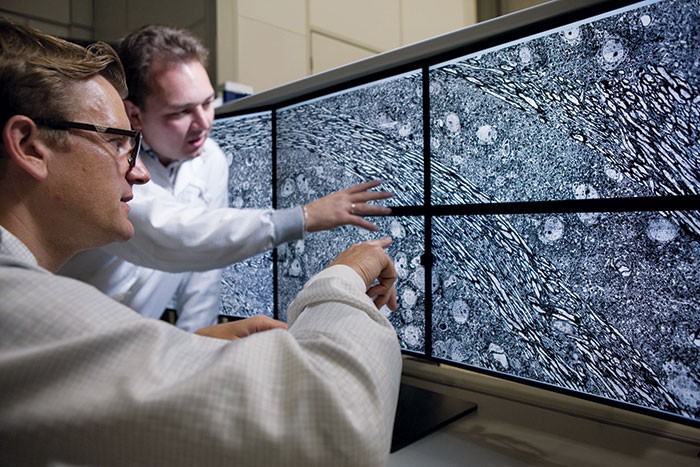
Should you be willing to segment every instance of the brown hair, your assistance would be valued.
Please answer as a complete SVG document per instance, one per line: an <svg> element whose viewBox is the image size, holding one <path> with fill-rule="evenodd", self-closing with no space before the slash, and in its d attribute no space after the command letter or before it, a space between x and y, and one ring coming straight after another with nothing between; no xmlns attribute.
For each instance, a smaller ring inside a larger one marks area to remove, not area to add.
<svg viewBox="0 0 700 467"><path fill-rule="evenodd" d="M201 40L185 29L178 29L166 26L152 25L147 25L129 34L122 39L118 48L120 57L124 66L129 92L128 99L140 108L144 106L146 98L152 91L150 71L154 63L174 64L196 60L206 67L209 53Z"/></svg>
<svg viewBox="0 0 700 467"><path fill-rule="evenodd" d="M73 85L79 81L87 79L99 74L109 81L121 96L125 97L127 93L124 72L118 56L114 50L106 43L98 42L86 48L41 32L32 28L16 24L0 16L0 127L4 126L8 119L14 115L25 115L32 118L63 119L78 101Z"/></svg>

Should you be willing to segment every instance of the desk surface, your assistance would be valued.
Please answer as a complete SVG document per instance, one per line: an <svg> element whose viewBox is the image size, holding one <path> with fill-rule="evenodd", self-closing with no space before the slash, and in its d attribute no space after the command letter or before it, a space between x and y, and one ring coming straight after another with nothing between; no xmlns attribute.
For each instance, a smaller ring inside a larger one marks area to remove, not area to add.
<svg viewBox="0 0 700 467"><path fill-rule="evenodd" d="M514 401L420 380L404 377L404 381L416 386L477 402L479 406L477 411L414 443L390 454L389 467L477 465L481 467L537 466L646 467L672 466L677 467L700 467L700 446L631 429L607 424Z"/></svg>

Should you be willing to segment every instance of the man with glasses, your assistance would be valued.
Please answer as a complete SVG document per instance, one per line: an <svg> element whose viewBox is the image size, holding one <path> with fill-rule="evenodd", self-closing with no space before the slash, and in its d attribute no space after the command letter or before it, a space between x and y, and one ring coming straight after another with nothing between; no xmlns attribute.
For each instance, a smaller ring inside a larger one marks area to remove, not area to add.
<svg viewBox="0 0 700 467"><path fill-rule="evenodd" d="M387 214L391 209L367 203L389 197L389 193L369 190L378 186L380 182L368 182L334 193L303 206L281 210L228 208L228 166L223 152L209 136L214 116L214 91L205 68L209 51L188 31L159 26L146 26L126 36L122 41L119 52L126 71L129 93L125 105L133 127L143 132L145 150L142 158L152 175L153 183L137 188L130 216L137 232L131 241L78 255L59 273L91 283L105 293L148 317L160 318L166 308L177 309L177 326L190 331L215 323L218 316L222 268L286 242L302 238L305 234L348 224L375 231L376 226L361 216Z"/></svg>
<svg viewBox="0 0 700 467"><path fill-rule="evenodd" d="M114 135L127 136L129 142L129 156L128 158L129 170L133 169L136 163L137 158L141 148L142 135L140 131L121 129L83 123L37 118L33 118L34 122L38 125L58 130L64 130L77 129ZM112 141L118 148L124 146L125 138L115 139L113 137Z"/></svg>
<svg viewBox="0 0 700 467"><path fill-rule="evenodd" d="M130 239L135 231L128 217L134 189L148 182L151 175L138 158L140 134L132 130L122 102L126 92L122 67L113 49L100 42L87 49L0 19L0 465L208 465L384 465L387 460L401 367L400 353L395 331L377 308L385 304L396 307L394 266L383 251L390 239L361 243L341 253L331 266L310 280L289 309L290 326L262 316L189 333L163 322L145 318L82 282L52 274L76 252Z"/></svg>

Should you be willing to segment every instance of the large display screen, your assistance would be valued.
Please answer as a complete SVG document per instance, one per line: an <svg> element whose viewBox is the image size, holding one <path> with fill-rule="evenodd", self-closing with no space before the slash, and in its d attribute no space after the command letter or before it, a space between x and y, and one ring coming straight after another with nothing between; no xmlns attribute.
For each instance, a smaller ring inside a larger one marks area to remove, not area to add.
<svg viewBox="0 0 700 467"><path fill-rule="evenodd" d="M236 208L272 208L272 115L270 111L248 115L215 120L211 135L223 150L229 164L229 206ZM274 313L273 272L272 252L267 252L226 267L222 274L220 309L221 315L243 318L261 314L272 317Z"/></svg>
<svg viewBox="0 0 700 467"><path fill-rule="evenodd" d="M699 211L658 211L658 197L697 195L700 191L699 90L700 11L683 1L646 2L430 67L431 183L434 205L482 205L480 211L494 214L432 218L432 253L436 259L433 296L432 357L700 420L700 272ZM592 212L579 209L578 200L627 198L626 206L639 212ZM514 202L541 202L535 214L515 214L508 211Z"/></svg>
<svg viewBox="0 0 700 467"><path fill-rule="evenodd" d="M636 2L595 2L594 7L563 15L554 8L533 9L553 14L533 17L532 28L492 29L492 34L414 61L347 84L275 100L268 107L273 122L261 140L277 142L259 158L273 161L276 171L255 180L274 192L279 209L299 205L359 182L379 178L395 196L384 203L395 210L391 215L372 219L382 231L373 234L351 226L314 234L277 248L274 269L266 259L265 274L271 278L275 315L285 320L286 308L307 279L327 265L338 251L358 241L389 234L395 239L389 251L398 268L399 310L388 315L407 354L700 427L700 63L700 1L649 0ZM232 119L220 127L219 142L241 123Z"/></svg>
<svg viewBox="0 0 700 467"><path fill-rule="evenodd" d="M399 309L392 313L386 306L381 310L394 326L403 350L425 354L425 274L421 259L424 252L424 221L423 217L395 217L367 218L379 227L381 234L372 233L353 226L347 226L310 235L305 239L278 247L278 258L279 272L278 276L280 317L286 320L286 313L282 313L310 277L328 265L339 252L356 243L388 235L393 239L392 245L386 250L394 262L398 275L396 284L398 295Z"/></svg>
<svg viewBox="0 0 700 467"><path fill-rule="evenodd" d="M473 54L430 68L431 146L432 165L439 169L432 173L433 204L556 200L700 194L698 175L698 64L700 23L697 2L667 1L643 4Z"/></svg>
<svg viewBox="0 0 700 467"><path fill-rule="evenodd" d="M412 72L277 110L277 193L280 207L291 207L307 203L335 191L369 180L382 180L381 189L393 193L394 197L382 202L389 207L423 204L424 178L423 153L423 110L421 72ZM393 218L375 219L384 235L391 234L395 241L389 250L402 264L400 283L402 307L400 312L387 315L396 327L405 350L419 350L423 353L424 317L423 299L424 289L423 273L419 263L424 247L423 218ZM338 252L354 243L379 236L353 226L349 226L328 232L309 235L306 239L281 248L278 261L279 308L281 317L289 304L306 280L329 264Z"/></svg>
<svg viewBox="0 0 700 467"><path fill-rule="evenodd" d="M577 213L454 216L433 218L433 254L436 258L433 273L433 354L435 358L642 406L658 409L698 419L700 395L698 383L698 319L700 272L700 248L697 237L679 228L677 224L658 212ZM684 214L698 218L698 211Z"/></svg>
<svg viewBox="0 0 700 467"><path fill-rule="evenodd" d="M382 189L393 193L394 197L383 203L388 206L406 206L423 204L424 179L422 74L418 71L372 83L279 109L277 113L277 150L278 184L277 190L280 207L287 207L311 201L322 196L358 183L370 180L383 180Z"/></svg>

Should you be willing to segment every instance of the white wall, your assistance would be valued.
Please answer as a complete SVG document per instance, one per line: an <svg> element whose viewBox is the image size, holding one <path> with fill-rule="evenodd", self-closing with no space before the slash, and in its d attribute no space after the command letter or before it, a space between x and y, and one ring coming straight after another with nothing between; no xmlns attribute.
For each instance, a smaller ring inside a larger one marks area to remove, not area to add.
<svg viewBox="0 0 700 467"><path fill-rule="evenodd" d="M344 0L217 0L217 53L218 69L217 82L236 81L251 85L258 92L382 52L454 30L476 22L476 0L355 0L351 2Z"/></svg>
<svg viewBox="0 0 700 467"><path fill-rule="evenodd" d="M0 0L0 14L22 23L61 37L88 41L101 40L116 44L123 35L139 27L150 23L165 24L177 27L187 28L200 37L213 54L208 71L212 77L216 77L216 0Z"/></svg>
<svg viewBox="0 0 700 467"><path fill-rule="evenodd" d="M208 69L210 76L216 77L216 4L215 0L91 0L94 4L94 24L95 38L116 43L127 33L147 24L160 24L187 29L191 31L201 39L207 48L213 52Z"/></svg>
<svg viewBox="0 0 700 467"><path fill-rule="evenodd" d="M23 24L27 24L50 34L77 39L115 41L131 30L149 23L166 24L189 29L206 41L211 37L211 45L215 47L215 32L216 0L0 0L0 14Z"/></svg>
<svg viewBox="0 0 700 467"><path fill-rule="evenodd" d="M213 0L91 0L94 4L94 20L96 37L103 40L116 41L128 32L147 24L163 24L178 27L187 28L202 39L209 46L215 47L215 25L216 5Z"/></svg>
<svg viewBox="0 0 700 467"><path fill-rule="evenodd" d="M190 29L201 38L212 53L209 72L215 86L227 80L251 85L258 92L383 52L455 30L476 22L478 7L497 5L494 14L530 6L542 0L419 0L99 0L0 0L0 13L55 35L87 40L104 40L115 42L126 33L147 23L169 24Z"/></svg>
<svg viewBox="0 0 700 467"><path fill-rule="evenodd" d="M0 0L0 14L9 18L21 24L25 24L51 34L63 37L71 37L76 39L87 40L93 39L93 0Z"/></svg>

